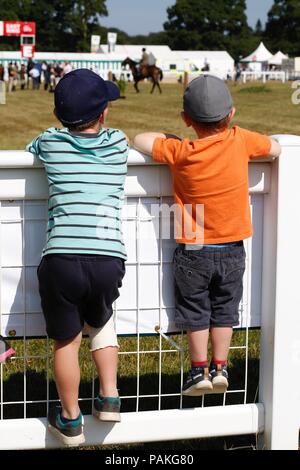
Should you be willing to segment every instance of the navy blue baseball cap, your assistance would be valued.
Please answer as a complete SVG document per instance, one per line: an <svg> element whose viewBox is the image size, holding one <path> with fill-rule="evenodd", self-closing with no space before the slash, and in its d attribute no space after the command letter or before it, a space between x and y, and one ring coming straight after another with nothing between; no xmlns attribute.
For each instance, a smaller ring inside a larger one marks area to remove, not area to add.
<svg viewBox="0 0 300 470"><path fill-rule="evenodd" d="M120 97L120 91L116 84L110 81L105 81L98 75L92 71L87 69L77 69L66 74L59 82L55 89L55 109L58 119L65 125L81 125L92 121L98 118L107 106L108 102L116 100Z"/></svg>

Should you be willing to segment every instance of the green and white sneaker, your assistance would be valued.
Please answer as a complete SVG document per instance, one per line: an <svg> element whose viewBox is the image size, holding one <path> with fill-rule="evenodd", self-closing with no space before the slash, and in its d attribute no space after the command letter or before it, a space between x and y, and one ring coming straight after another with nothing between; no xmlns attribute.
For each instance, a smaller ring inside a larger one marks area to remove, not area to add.
<svg viewBox="0 0 300 470"><path fill-rule="evenodd" d="M48 428L51 433L62 442L64 446L71 447L79 446L85 442L85 438L83 432L84 419L81 413L77 419L71 420L64 419L61 415L61 407L55 407L49 411L48 420Z"/></svg>
<svg viewBox="0 0 300 470"><path fill-rule="evenodd" d="M120 412L121 402L119 397L103 397L98 395L94 400L93 415L98 419L102 421L117 422L121 422L121 417Z"/></svg>

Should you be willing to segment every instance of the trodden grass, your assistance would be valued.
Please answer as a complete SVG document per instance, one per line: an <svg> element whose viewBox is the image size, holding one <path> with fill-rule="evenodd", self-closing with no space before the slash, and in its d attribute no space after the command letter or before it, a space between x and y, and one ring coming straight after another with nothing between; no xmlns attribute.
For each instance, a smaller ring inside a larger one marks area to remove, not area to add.
<svg viewBox="0 0 300 470"><path fill-rule="evenodd" d="M150 94L150 84L146 83L141 85L141 93L137 94L133 89L132 83L127 83L126 98L112 103L107 125L123 129L131 140L136 133L147 131L166 131L178 134L180 136L193 136L192 130L186 129L180 117L180 112L182 108L182 99L183 87L178 84L162 84L163 90L162 96L157 93ZM299 106L292 104L291 96L294 91L290 82L284 84L277 82L270 82L265 85L258 83L253 82L244 85L230 86L237 111L234 123L251 129L270 134L288 133L300 135ZM14 92L7 95L7 105L0 105L0 120L1 124L0 149L23 149L28 142L47 127L60 125L53 115L53 94L42 89L38 91L27 90Z"/></svg>

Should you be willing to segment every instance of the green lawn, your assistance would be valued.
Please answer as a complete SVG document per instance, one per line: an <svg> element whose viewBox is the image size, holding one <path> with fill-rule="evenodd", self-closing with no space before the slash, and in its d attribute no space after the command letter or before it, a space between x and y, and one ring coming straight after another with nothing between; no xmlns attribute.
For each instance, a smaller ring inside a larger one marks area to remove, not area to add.
<svg viewBox="0 0 300 470"><path fill-rule="evenodd" d="M136 94L130 82L126 89L126 98L113 103L110 112L107 125L123 129L131 140L136 133L147 131L167 131L175 133L181 136L193 136L192 132L184 127L180 117L180 112L182 108L182 86L178 84L162 84L163 92L161 96L156 92L150 96L150 84L141 84L141 94ZM259 83L253 83L245 85L231 86L234 102L237 109L235 123L250 129L272 134L285 133L300 135L299 106L293 105L291 99L293 90L290 83L283 84L276 82L271 82L263 86ZM37 91L27 90L7 94L7 105L0 105L0 118L2 131L0 137L0 149L23 149L30 140L47 127L59 125L53 114L53 94L41 90Z"/></svg>

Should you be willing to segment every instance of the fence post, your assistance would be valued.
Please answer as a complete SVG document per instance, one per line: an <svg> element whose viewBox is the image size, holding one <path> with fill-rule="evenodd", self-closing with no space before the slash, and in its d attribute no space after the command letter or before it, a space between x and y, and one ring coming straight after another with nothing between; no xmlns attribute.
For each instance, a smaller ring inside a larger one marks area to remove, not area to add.
<svg viewBox="0 0 300 470"><path fill-rule="evenodd" d="M264 404L265 412L265 426L264 435L260 437L260 447L276 450L297 450L299 442L300 414L300 304L299 291L300 287L299 276L300 250L296 247L299 245L300 221L299 213L300 193L299 176L296 170L300 156L300 137L290 136L281 136L280 140L283 147L282 154L277 161L272 164L272 181L270 193L265 197L264 218L264 235L262 315L261 332L260 388L259 401Z"/></svg>
<svg viewBox="0 0 300 470"><path fill-rule="evenodd" d="M184 73L183 85L184 91L187 88L189 80L188 76L188 72L186 70Z"/></svg>

